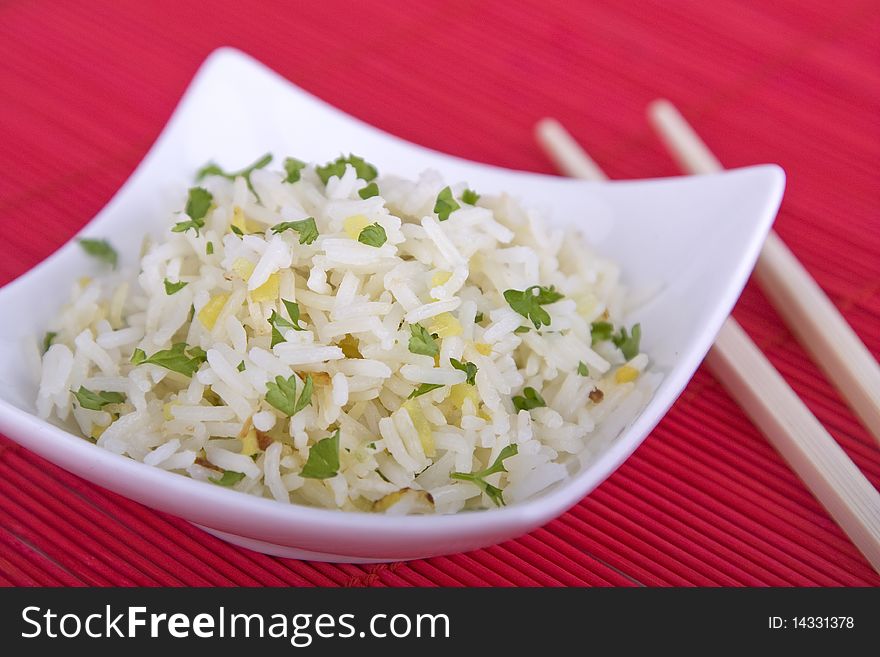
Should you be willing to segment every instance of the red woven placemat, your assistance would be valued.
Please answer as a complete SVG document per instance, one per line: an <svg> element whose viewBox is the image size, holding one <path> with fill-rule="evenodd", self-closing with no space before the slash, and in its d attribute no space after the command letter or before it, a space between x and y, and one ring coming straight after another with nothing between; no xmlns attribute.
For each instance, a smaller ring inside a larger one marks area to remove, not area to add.
<svg viewBox="0 0 880 657"><path fill-rule="evenodd" d="M728 166L778 161L788 172L788 190L776 228L873 351L880 354L880 191L875 176L880 163L878 35L880 8L873 0L827 3L820 0L610 3L553 1L388 3L303 3L175 2L4 3L0 8L0 215L0 284L10 281L62 245L103 206L149 148L200 62L220 44L240 47L335 106L406 139L464 157L527 170L552 171L531 140L533 123L546 114L560 118L613 177L647 177L676 173L645 124L644 106L658 95L674 100ZM80 480L0 437L0 584L73 585L878 585L880 579L715 381L701 369L670 413L631 458L607 482L563 517L519 540L467 554L379 566L332 565L274 558L229 546L181 520L156 512ZM790 334L759 290L749 285L735 315L875 486L880 482L880 452Z"/></svg>

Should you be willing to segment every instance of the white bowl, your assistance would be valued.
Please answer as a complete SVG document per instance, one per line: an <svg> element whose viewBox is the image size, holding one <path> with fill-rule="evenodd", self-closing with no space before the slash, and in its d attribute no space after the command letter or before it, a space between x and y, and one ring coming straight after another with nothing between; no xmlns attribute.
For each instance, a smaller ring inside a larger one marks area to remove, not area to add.
<svg viewBox="0 0 880 657"><path fill-rule="evenodd" d="M631 317L643 326L643 346L664 378L649 405L613 442L583 458L579 473L530 501L502 508L447 516L384 516L317 509L253 497L158 469L106 451L34 416L36 386L22 341L43 334L49 318L67 301L71 281L95 268L73 241L0 292L0 431L27 448L77 475L156 509L178 515L231 542L275 555L330 561L382 561L418 558L479 548L524 534L556 517L588 494L630 455L662 417L694 373L745 284L781 200L785 174L775 165L761 165L709 176L630 182L593 183L507 170L451 157L402 141L351 118L301 90L241 52L223 48L212 54L201 68L158 141L125 185L82 233L112 240L123 262L135 263L144 232L157 232L159 218L167 215L199 166L212 159L232 167L248 163L264 152L321 162L351 151L367 158L383 171L411 176L428 167L439 170L449 182L464 181L484 193L511 191L527 204L545 210L555 223L579 222L599 251L619 261L626 281L635 287L658 284L656 296Z"/></svg>

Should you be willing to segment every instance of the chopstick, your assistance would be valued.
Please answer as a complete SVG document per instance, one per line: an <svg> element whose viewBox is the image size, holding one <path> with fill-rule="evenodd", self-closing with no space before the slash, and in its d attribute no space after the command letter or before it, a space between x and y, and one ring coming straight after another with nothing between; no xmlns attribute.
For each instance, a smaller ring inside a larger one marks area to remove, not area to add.
<svg viewBox="0 0 880 657"><path fill-rule="evenodd" d="M771 232L766 241L755 271L759 283L800 343L804 346L876 440L880 443L880 366L828 297L775 232ZM710 173L722 170L722 165L675 107L667 100L657 100L648 107L649 120L670 152L684 171L691 173Z"/></svg>
<svg viewBox="0 0 880 657"><path fill-rule="evenodd" d="M713 374L727 389L748 415L876 570L880 573L880 495L785 381L736 321L731 317L725 321L706 360ZM584 173L591 167L581 157L583 151L570 136L563 146L558 134L562 127L548 129L546 120L536 125L536 138L564 174L589 179ZM699 156L707 159L706 152Z"/></svg>

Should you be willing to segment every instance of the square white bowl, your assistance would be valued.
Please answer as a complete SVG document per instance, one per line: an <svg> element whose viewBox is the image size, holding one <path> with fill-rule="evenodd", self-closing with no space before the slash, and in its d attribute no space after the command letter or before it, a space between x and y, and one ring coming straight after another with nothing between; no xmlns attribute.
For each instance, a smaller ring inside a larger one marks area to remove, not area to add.
<svg viewBox="0 0 880 657"><path fill-rule="evenodd" d="M0 292L0 431L32 451L82 477L149 506L183 517L234 543L276 555L331 561L382 561L418 558L473 549L519 536L556 517L588 494L630 455L667 411L697 368L745 284L781 201L785 177L778 165L760 165L709 176L627 182L593 183L502 169L445 155L405 142L354 119L311 96L244 54L224 47L205 61L156 144L108 205L83 230L84 235L107 238L119 249L121 263L136 263L143 233L158 233L162 218L179 206L182 195L197 168L211 159L234 168L266 152L322 162L350 152L361 154L385 172L411 177L425 168L437 169L448 182L465 181L483 193L512 192L528 205L544 210L554 223L578 223L600 253L620 263L625 281L633 287L655 286L657 294L630 318L643 324L643 349L664 377L651 402L611 443L583 454L579 472L531 500L503 508L445 516L390 516L323 510L254 497L152 467L102 449L34 416L37 383L22 343L44 333L49 318L68 300L69 282L94 270L74 240Z"/></svg>

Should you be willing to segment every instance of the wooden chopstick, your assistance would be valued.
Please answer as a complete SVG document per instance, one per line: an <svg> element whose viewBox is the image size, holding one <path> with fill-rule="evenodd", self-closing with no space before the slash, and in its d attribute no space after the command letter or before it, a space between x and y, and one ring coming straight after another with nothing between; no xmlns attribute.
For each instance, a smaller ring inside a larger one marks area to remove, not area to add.
<svg viewBox="0 0 880 657"><path fill-rule="evenodd" d="M755 270L758 281L795 336L811 355L876 440L880 443L880 366L828 297L775 232L770 232ZM691 173L709 173L723 170L721 164L674 106L669 101L657 100L648 107L649 119L670 152L684 171Z"/></svg>
<svg viewBox="0 0 880 657"><path fill-rule="evenodd" d="M880 495L790 387L736 321L731 317L725 321L706 360L712 372L743 408L755 424L784 458L875 569L880 573ZM547 122L541 122L536 127L537 140L564 174L580 177L591 167L579 161L579 152L584 152L570 136L565 145L561 147L557 129L547 130Z"/></svg>

